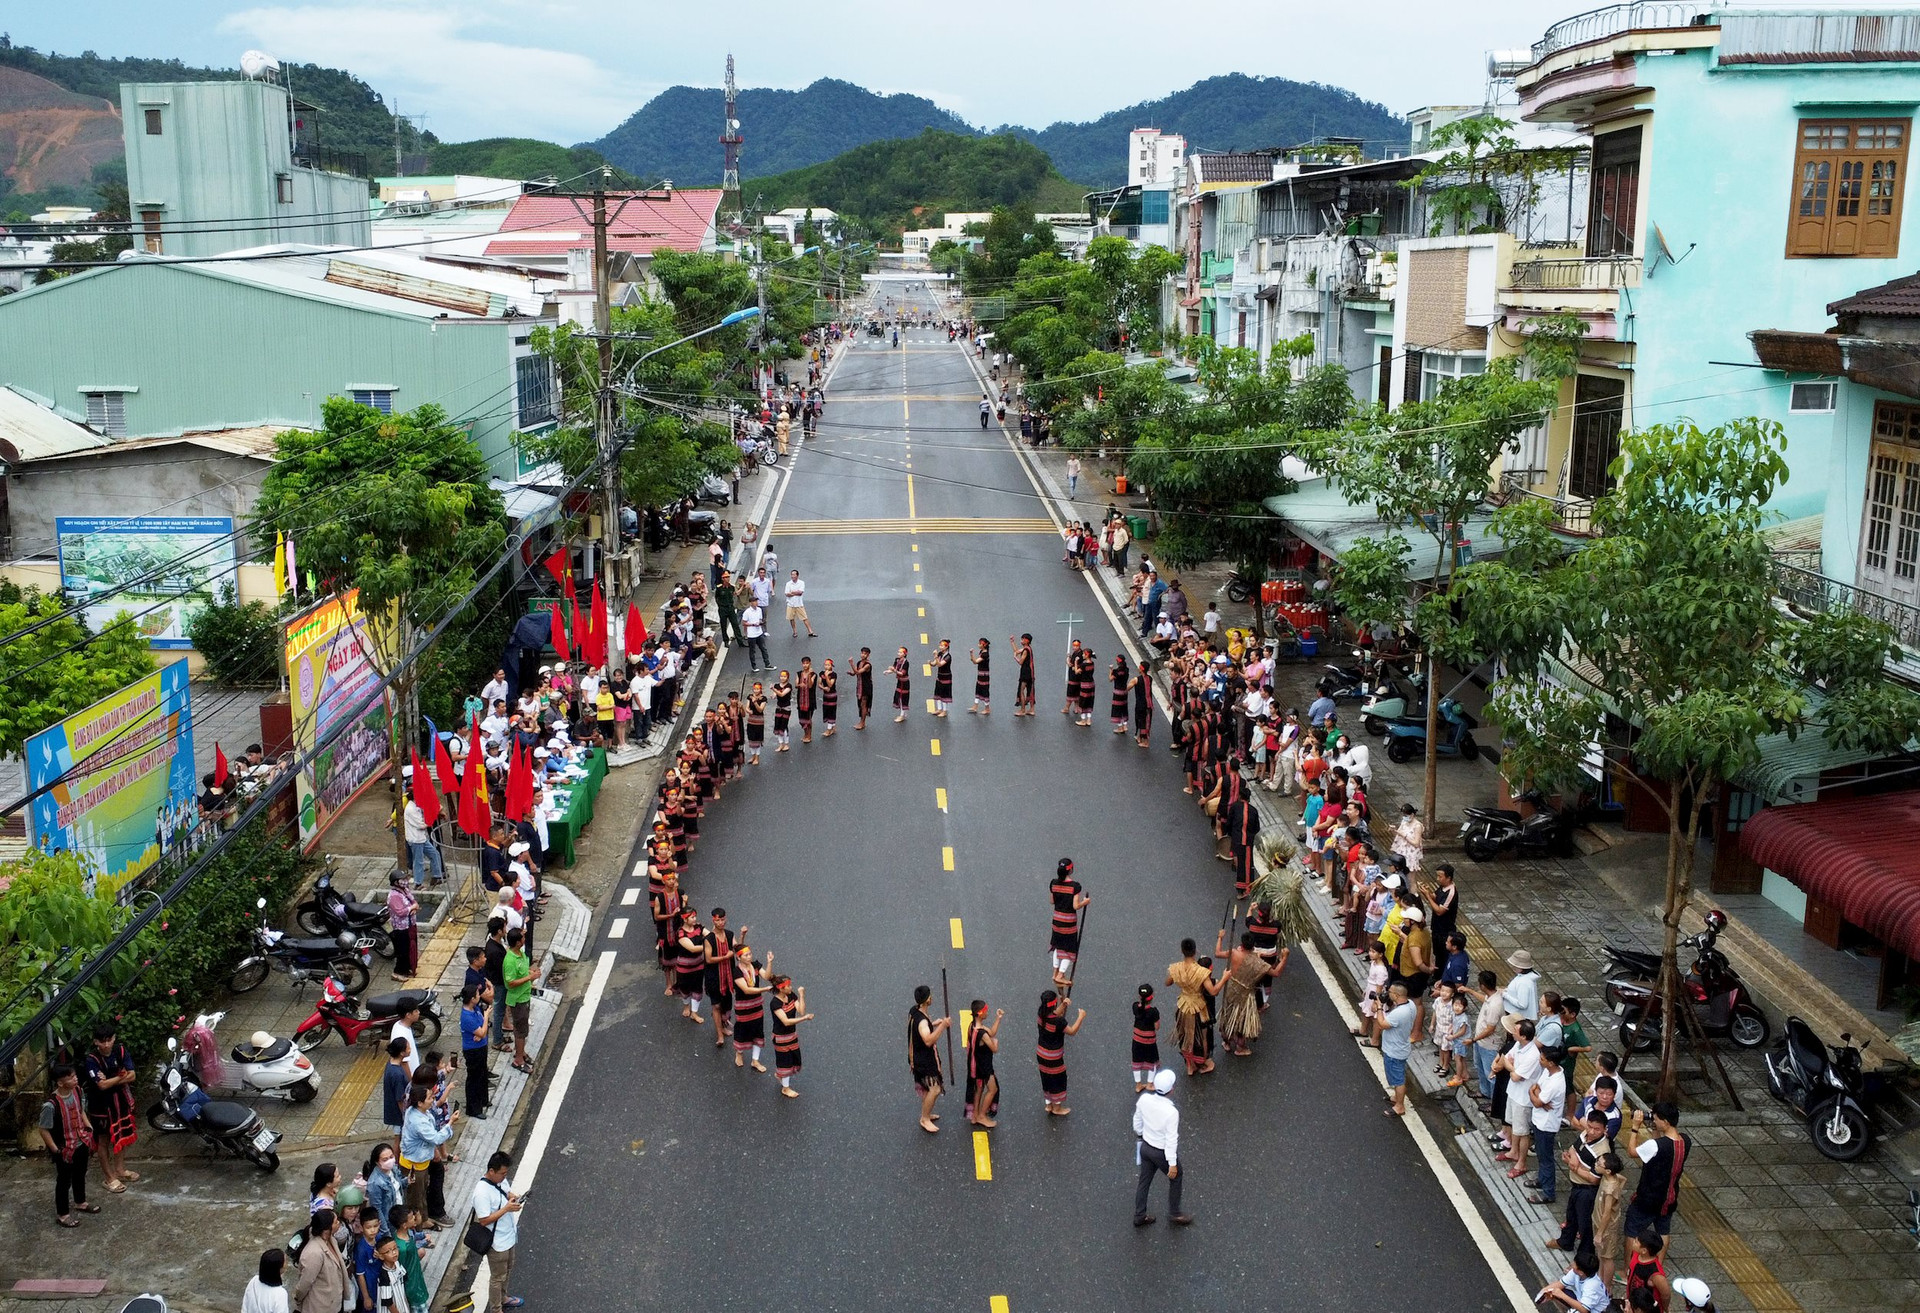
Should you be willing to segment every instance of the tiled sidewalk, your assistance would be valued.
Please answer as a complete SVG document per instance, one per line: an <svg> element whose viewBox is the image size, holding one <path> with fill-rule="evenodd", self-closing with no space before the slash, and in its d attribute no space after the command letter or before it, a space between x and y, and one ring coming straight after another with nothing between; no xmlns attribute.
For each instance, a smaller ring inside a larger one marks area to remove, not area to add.
<svg viewBox="0 0 1920 1313"><path fill-rule="evenodd" d="M1745 1109L1730 1108L1724 1091L1700 1081L1683 1055L1683 1126L1695 1143L1672 1241L1670 1271L1701 1276L1713 1288L1718 1308L1777 1313L1845 1308L1851 1313L1888 1313L1920 1307L1920 1250L1908 1230L1900 1158L1880 1146L1853 1165L1830 1162L1814 1150L1803 1124L1766 1093L1760 1056L1718 1046ZM1587 858L1474 864L1445 849L1459 805L1490 803L1496 787L1490 765L1442 761L1439 830L1427 861L1453 860L1459 868L1462 916L1475 968L1492 965L1505 980L1507 954L1525 946L1540 964L1544 985L1582 999L1596 1047L1617 1047L1603 993L1606 940L1657 945L1658 924L1614 891ZM1455 1149L1545 1279L1565 1269L1564 1257L1543 1247L1564 1209L1529 1204L1486 1145L1487 1120L1470 1097L1441 1089L1425 1047L1409 1065L1432 1106L1456 1128ZM1049 448L1027 458L1060 515L1097 520L1112 496L1083 476L1079 501L1064 496L1065 453ZM1377 815L1392 815L1402 800L1418 801L1423 787L1423 763L1394 764L1375 751L1373 800ZM1282 666L1276 689L1278 703L1306 705L1318 665ZM1265 829L1297 832L1298 803L1256 790ZM1223 571L1216 566L1183 572L1195 612L1201 611ZM1331 905L1317 889L1310 895L1322 921L1324 949L1335 949ZM1124 601L1125 583L1102 569L1097 584L1118 609ZM1365 972L1352 953L1336 953L1356 991ZM1629 1067L1629 1085L1651 1076L1647 1058ZM1781 998L1769 1010L1801 1004Z"/></svg>

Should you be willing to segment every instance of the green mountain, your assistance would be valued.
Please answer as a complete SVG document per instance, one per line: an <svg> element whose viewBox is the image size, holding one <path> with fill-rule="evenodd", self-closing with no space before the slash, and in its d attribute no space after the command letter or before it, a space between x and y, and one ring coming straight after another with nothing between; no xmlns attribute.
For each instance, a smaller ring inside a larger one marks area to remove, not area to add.
<svg viewBox="0 0 1920 1313"><path fill-rule="evenodd" d="M1128 133L1135 127L1155 127L1185 136L1192 150L1228 150L1300 144L1322 136L1362 137L1370 156L1409 146L1408 124L1385 107L1336 87L1277 78L1230 74L1206 79L1170 96L1122 108L1085 123L1059 122L1039 131L1011 126L1001 129L1033 142L1048 153L1060 173L1107 187L1126 182Z"/></svg>
<svg viewBox="0 0 1920 1313"><path fill-rule="evenodd" d="M975 134L975 129L926 98L905 94L881 95L844 81L824 78L799 91L762 88L741 90L737 104L745 139L741 163L743 179L760 178L827 161L855 147L880 139L913 137L929 127L952 133ZM724 94L720 89L674 86L656 96L612 132L586 145L627 171L650 181L670 179L678 186L715 185L722 179L722 154L718 141L724 115Z"/></svg>
<svg viewBox="0 0 1920 1313"><path fill-rule="evenodd" d="M892 231L918 224L915 211L925 211L928 217L945 210L985 210L997 205L1028 206L1041 211L1081 209L1086 189L1061 177L1038 147L1007 134L983 137L929 129L910 139L876 141L859 146L823 163L742 184L745 194L767 210L810 205L830 209Z"/></svg>
<svg viewBox="0 0 1920 1313"><path fill-rule="evenodd" d="M604 162L599 152L587 147L566 147L553 143L529 138L492 138L466 142L433 144L428 153L428 171L435 174L460 173L491 177L526 180L550 176L560 180L576 179L576 186L591 186L591 180L579 176L597 171ZM634 185L637 181L616 168L613 181L617 185Z"/></svg>

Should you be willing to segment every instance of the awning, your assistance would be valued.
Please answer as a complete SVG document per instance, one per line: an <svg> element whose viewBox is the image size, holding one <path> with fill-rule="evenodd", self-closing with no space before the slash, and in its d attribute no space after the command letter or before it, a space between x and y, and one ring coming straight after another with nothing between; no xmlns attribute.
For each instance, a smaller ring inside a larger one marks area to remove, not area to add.
<svg viewBox="0 0 1920 1313"><path fill-rule="evenodd" d="M510 520L523 521L553 510L559 504L556 497L539 489L496 478L490 481L492 488L502 495L506 513Z"/></svg>
<svg viewBox="0 0 1920 1313"><path fill-rule="evenodd" d="M1265 499L1264 507L1287 524L1289 529L1324 555L1337 561L1352 543L1361 538L1382 539L1396 532L1406 539L1410 549L1409 580L1430 581L1440 552L1438 541L1418 523L1389 525L1378 519L1372 506L1355 504L1322 477L1300 481L1295 492ZM1475 557L1497 556L1504 551L1504 542L1491 531L1491 516L1483 512L1468 518L1462 533L1470 542ZM1451 562L1441 572L1444 579L1451 571Z"/></svg>
<svg viewBox="0 0 1920 1313"><path fill-rule="evenodd" d="M1866 930L1886 945L1920 959L1920 864L1913 859L1914 835L1920 827L1920 789L1890 794L1766 808L1747 821L1741 831L1741 849L1749 858L1793 882L1818 901L1838 909L1845 920Z"/></svg>

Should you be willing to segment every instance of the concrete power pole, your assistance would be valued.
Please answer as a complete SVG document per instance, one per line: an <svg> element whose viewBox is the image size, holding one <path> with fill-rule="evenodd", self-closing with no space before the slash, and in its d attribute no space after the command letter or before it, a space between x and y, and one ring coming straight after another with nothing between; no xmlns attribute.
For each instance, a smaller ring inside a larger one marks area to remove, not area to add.
<svg viewBox="0 0 1920 1313"><path fill-rule="evenodd" d="M606 592L611 596L620 592L613 565L620 552L619 497L619 474L614 432L613 345L611 330L607 200L605 188L608 172L604 167L593 194L594 323L598 352L595 418L596 447L602 467L603 510L603 558Z"/></svg>

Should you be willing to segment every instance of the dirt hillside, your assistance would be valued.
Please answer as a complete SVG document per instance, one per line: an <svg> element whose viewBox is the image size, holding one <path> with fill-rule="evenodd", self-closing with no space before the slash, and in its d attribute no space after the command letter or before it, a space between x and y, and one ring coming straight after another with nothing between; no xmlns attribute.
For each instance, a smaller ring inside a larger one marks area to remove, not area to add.
<svg viewBox="0 0 1920 1313"><path fill-rule="evenodd" d="M86 185L95 165L124 154L119 108L104 99L75 93L32 73L0 65L0 172L11 180L14 192L35 192L57 184Z"/></svg>

